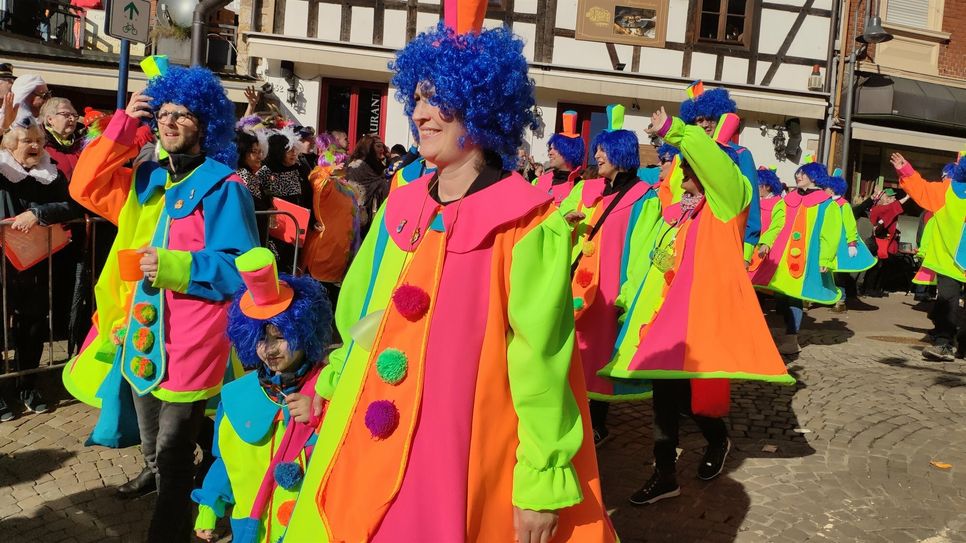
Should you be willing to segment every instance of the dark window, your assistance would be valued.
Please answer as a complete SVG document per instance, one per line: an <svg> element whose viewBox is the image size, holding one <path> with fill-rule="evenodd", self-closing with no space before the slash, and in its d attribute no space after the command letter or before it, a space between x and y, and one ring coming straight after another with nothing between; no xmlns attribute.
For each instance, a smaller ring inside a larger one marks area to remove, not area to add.
<svg viewBox="0 0 966 543"><path fill-rule="evenodd" d="M754 5L754 0L698 0L697 41L746 46L750 43L752 12Z"/></svg>

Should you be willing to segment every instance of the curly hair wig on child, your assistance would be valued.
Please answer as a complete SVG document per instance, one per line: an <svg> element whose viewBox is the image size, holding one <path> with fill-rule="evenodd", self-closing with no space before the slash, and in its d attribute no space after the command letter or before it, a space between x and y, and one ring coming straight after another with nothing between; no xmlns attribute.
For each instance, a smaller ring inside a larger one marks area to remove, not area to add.
<svg viewBox="0 0 966 543"><path fill-rule="evenodd" d="M759 168L757 172L758 179L757 180L759 186L767 187L773 196L780 196L786 187L775 172L769 168Z"/></svg>
<svg viewBox="0 0 966 543"><path fill-rule="evenodd" d="M234 168L237 162L237 151L234 141L235 131L235 112L233 103L229 100L219 79L210 70L199 67L172 67L163 75L151 79L144 93L152 98L152 106L156 113L166 103L182 105L198 118L201 137L201 149L213 159ZM152 120L152 128L156 127L156 121Z"/></svg>
<svg viewBox="0 0 966 543"><path fill-rule="evenodd" d="M534 82L529 78L527 61L522 52L525 44L507 28L485 29L479 33L458 34L440 22L434 30L420 33L404 47L388 65L394 73L392 84L397 88L396 97L403 105L407 116L412 117L416 105L415 96L418 89L427 96L429 103L439 108L446 114L454 116L465 128L467 134L461 144L467 141L501 157L504 169L515 170L517 149L522 145L524 129L537 127L534 112ZM411 130L418 141L418 131L410 119Z"/></svg>
<svg viewBox="0 0 966 543"><path fill-rule="evenodd" d="M640 167L639 142L637 135L630 130L621 130L603 131L594 138L591 149L595 154L598 149L603 150L606 154L609 162L619 169L627 171L636 170Z"/></svg>
<svg viewBox="0 0 966 543"><path fill-rule="evenodd" d="M813 183L818 184L826 177L828 177L827 167L823 164L816 162L812 162L801 165L796 171L796 176L802 174L808 177Z"/></svg>
<svg viewBox="0 0 966 543"><path fill-rule="evenodd" d="M822 189L829 189L837 196L843 196L847 189L847 184L844 178L837 176L827 176L815 182L817 186Z"/></svg>
<svg viewBox="0 0 966 543"><path fill-rule="evenodd" d="M582 137L571 138L558 133L551 136L548 142L548 151L552 146L572 169L583 165L585 153L585 145Z"/></svg>
<svg viewBox="0 0 966 543"><path fill-rule="evenodd" d="M287 283L294 291L293 299L288 308L276 316L263 320L250 317L244 314L240 307L240 300L248 291L244 286L235 296L229 310L228 336L234 347L243 366L247 369L257 368L262 362L257 354L257 344L264 338L267 325L274 325L286 340L291 351L303 351L306 360L312 363L320 362L324 351L331 341L332 310L331 305L322 285L310 276L293 277L287 274L279 274L279 278Z"/></svg>
<svg viewBox="0 0 966 543"><path fill-rule="evenodd" d="M686 124L694 124L697 118L700 117L717 120L720 116L726 113L735 113L737 109L736 103L732 100L728 91L722 88L716 88L705 91L693 100L689 99L681 103L680 110L680 117Z"/></svg>
<svg viewBox="0 0 966 543"><path fill-rule="evenodd" d="M678 148L671 145L667 143L663 143L662 145L657 148L656 153L660 161L668 161L673 160L674 156L680 155L680 151Z"/></svg>

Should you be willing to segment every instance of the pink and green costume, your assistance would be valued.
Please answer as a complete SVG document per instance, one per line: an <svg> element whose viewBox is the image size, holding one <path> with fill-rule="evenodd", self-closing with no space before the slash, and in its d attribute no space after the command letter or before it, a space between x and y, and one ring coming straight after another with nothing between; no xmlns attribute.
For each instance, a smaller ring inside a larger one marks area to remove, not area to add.
<svg viewBox="0 0 966 543"><path fill-rule="evenodd" d="M554 171L548 171L536 178L533 182L534 186L552 196L555 204L561 205L564 200L568 198L580 181L582 172L582 168L576 168L569 173L565 182L554 184Z"/></svg>
<svg viewBox="0 0 966 543"><path fill-rule="evenodd" d="M662 132L666 142L679 148L704 188L704 197L691 206L686 197L674 203L671 187L661 186L660 198L667 203L662 209L662 219L650 262L630 279L623 295L629 304L613 358L600 374L611 378L692 379L692 387L699 387L702 393L692 395L696 413L719 415L728 410L728 379L748 379L790 384L795 380L788 375L770 335L745 268L743 243L746 217L754 189L735 164L701 128L684 124L679 118L669 119Z"/></svg>
<svg viewBox="0 0 966 543"><path fill-rule="evenodd" d="M956 182L946 178L939 182L928 182L908 163L898 171L901 188L923 209L934 214L928 224L923 236L924 253L923 268L936 274L945 276L960 282L966 282L966 244L964 240L966 229L966 183ZM922 278L921 283L931 283L927 278Z"/></svg>
<svg viewBox="0 0 966 543"><path fill-rule="evenodd" d="M842 211L825 191L817 189L805 191L798 189L791 191L774 207L769 228L762 236L760 242L770 248L769 253L762 259L755 259L750 269L751 279L756 288L797 299L823 304L835 304L843 294L834 284L833 273L842 235Z"/></svg>
<svg viewBox="0 0 966 543"><path fill-rule="evenodd" d="M192 492L192 499L200 506L194 530L214 530L217 519L225 516L227 507L231 506L232 540L238 543L274 543L279 541L288 524L302 485L302 478L317 437L315 433L316 424L302 424L291 419L287 407L269 397L262 386L257 372L252 372L224 386L221 395L221 402L215 420L216 426L213 453L216 459L206 476L203 487ZM319 370L315 367L307 377L301 393L312 396Z"/></svg>
<svg viewBox="0 0 966 543"><path fill-rule="evenodd" d="M560 206L561 216L576 211L584 214L585 218L574 227L574 243L571 260L577 263L573 280L576 338L590 398L597 400L631 400L648 398L651 394L650 387L640 383L608 380L597 373L610 361L618 335L619 319L624 307L618 303L621 286L627 281L629 269L649 265L651 252L661 221L661 205L656 186L635 179L625 193L619 191L605 195L606 179L583 180ZM591 241L588 236L602 219L601 225ZM609 207L610 213L602 217Z"/></svg>
<svg viewBox="0 0 966 543"><path fill-rule="evenodd" d="M842 230L834 268L834 272L849 273L858 273L869 269L874 266L877 260L871 253L866 245L859 237L854 213L850 204L843 198L839 197L834 200L841 212ZM856 247L857 255L853 257L849 254L849 247Z"/></svg>
<svg viewBox="0 0 966 543"><path fill-rule="evenodd" d="M122 446L136 440L136 430L123 420L133 416L129 393L122 392L121 376L138 395L152 394L168 402L191 402L211 398L219 393L228 367L230 345L225 335L228 301L242 283L233 259L258 244L251 195L230 168L209 158L180 182L172 183L166 171L154 162L142 163L132 170L123 166L138 154L133 141L140 122L118 110L102 136L89 145L79 159L70 188L71 196L84 207L117 225L118 233L95 289L97 310L91 335L79 354L63 370L64 385L75 398L103 410L91 440L103 445ZM158 273L153 283L143 280L133 283L120 280L117 254L120 249L137 249L148 245L158 248Z"/></svg>
<svg viewBox="0 0 966 543"><path fill-rule="evenodd" d="M608 542L616 540L601 499L588 415L582 375L573 361L573 320L569 270L570 230L550 198L515 173L443 207L430 194L430 174L391 192L345 279L335 318L346 344L332 353L315 390L329 402L303 488L284 540L289 541L399 541L402 536L421 541L513 541L513 507L560 511L557 541Z"/></svg>

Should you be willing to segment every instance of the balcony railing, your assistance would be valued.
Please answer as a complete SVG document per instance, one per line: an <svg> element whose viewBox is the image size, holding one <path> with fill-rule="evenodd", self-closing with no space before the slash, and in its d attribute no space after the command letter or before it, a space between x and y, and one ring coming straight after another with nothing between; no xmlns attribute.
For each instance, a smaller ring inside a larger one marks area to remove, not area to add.
<svg viewBox="0 0 966 543"><path fill-rule="evenodd" d="M81 48L83 43L84 21L84 11L71 5L69 0L0 0L0 31L8 32L43 42L47 44L73 49Z"/></svg>

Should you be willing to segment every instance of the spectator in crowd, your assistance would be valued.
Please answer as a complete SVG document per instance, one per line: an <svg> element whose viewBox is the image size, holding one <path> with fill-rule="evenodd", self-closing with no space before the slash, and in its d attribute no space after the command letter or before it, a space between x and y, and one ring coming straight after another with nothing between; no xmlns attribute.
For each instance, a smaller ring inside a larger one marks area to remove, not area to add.
<svg viewBox="0 0 966 543"><path fill-rule="evenodd" d="M308 176L310 171L299 160L299 136L292 126L273 132L268 139L268 150L262 166L256 174L255 188L253 194L257 193L259 198L264 198L271 208L271 198L278 198L308 209L312 207L312 191ZM294 259L294 246L288 245L277 240L269 239L268 245L278 257L279 269L290 270Z"/></svg>
<svg viewBox="0 0 966 543"><path fill-rule="evenodd" d="M45 148L58 168L69 181L78 158L83 148L83 140L80 136L80 130L83 126L78 122L79 116L69 99L59 97L50 99L42 106L40 115L46 135L46 143Z"/></svg>
<svg viewBox="0 0 966 543"><path fill-rule="evenodd" d="M530 155L525 147L521 147L518 152L517 172L521 174L527 181L532 181L537 177L535 165L533 159Z"/></svg>
<svg viewBox="0 0 966 543"><path fill-rule="evenodd" d="M385 176L386 178L391 180L396 171L403 165L407 157L407 151L405 147L399 144L396 144L390 149Z"/></svg>
<svg viewBox="0 0 966 543"><path fill-rule="evenodd" d="M317 165L319 157L316 145L316 132L314 127L308 126L298 128L298 135L299 141L298 146L299 158L302 168L306 171L311 172Z"/></svg>
<svg viewBox="0 0 966 543"><path fill-rule="evenodd" d="M341 130L333 130L329 132L335 140L336 144L343 149L346 153L349 149L349 141L348 136L346 132Z"/></svg>
<svg viewBox="0 0 966 543"><path fill-rule="evenodd" d="M884 295L886 280L894 265L892 257L898 253L900 233L898 226L898 221L903 212L903 204L910 198L906 196L899 199L893 189L888 188L873 196L873 204L867 213L873 229L872 240L870 248L878 258L876 266L866 272L863 287L867 296L880 297Z"/></svg>
<svg viewBox="0 0 966 543"><path fill-rule="evenodd" d="M47 226L63 222L80 216L82 211L69 198L67 181L53 164L44 148L44 131L29 116L19 120L3 135L0 145L0 220L12 220L9 229L25 234L37 226ZM47 334L47 266L35 265L24 270L8 267L6 289L12 314L12 339L15 347L16 369L21 371L37 368L42 355L44 340ZM44 413L49 409L47 403L35 387L35 375L28 375L18 380L19 397L28 412ZM13 412L0 395L0 421L9 421L15 417Z"/></svg>
<svg viewBox="0 0 966 543"><path fill-rule="evenodd" d="M271 209L271 201L263 191L257 174L261 169L268 147L268 137L267 130L263 129L257 131L237 130L235 140L238 151L238 166L236 173L245 183L251 192L253 197L255 211L262 211ZM267 242L268 218L264 216L257 216L256 220L258 227L260 242L264 246Z"/></svg>
<svg viewBox="0 0 966 543"><path fill-rule="evenodd" d="M0 63L0 132L6 128L5 119L8 110L12 109L13 105L13 101L12 86L16 78L13 74L11 63ZM11 121L14 119L11 117Z"/></svg>
<svg viewBox="0 0 966 543"><path fill-rule="evenodd" d="M46 101L52 97L52 93L48 88L42 77L36 74L26 74L17 78L10 89L13 93L13 101L14 107L18 108L16 116L21 117L29 114L34 120L38 119L42 107Z"/></svg>
<svg viewBox="0 0 966 543"><path fill-rule="evenodd" d="M385 166L384 162L386 151L384 144L377 136L367 135L358 142L349 158L345 173L346 180L357 185L361 192L360 196L361 204L361 230L364 237L378 208L387 197L389 184L385 177Z"/></svg>

